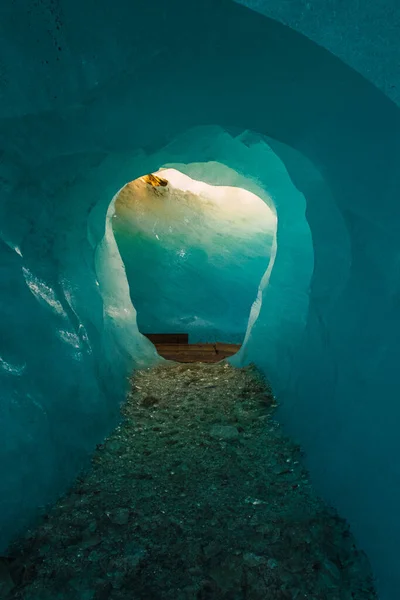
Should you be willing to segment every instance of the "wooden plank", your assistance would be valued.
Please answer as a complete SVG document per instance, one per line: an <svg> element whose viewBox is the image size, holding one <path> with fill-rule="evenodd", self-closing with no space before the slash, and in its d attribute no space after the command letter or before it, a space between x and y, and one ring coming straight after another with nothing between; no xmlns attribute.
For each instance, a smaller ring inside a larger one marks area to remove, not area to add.
<svg viewBox="0 0 400 600"><path fill-rule="evenodd" d="M217 355L213 346L213 345L202 344L180 345L165 345L156 345L157 350L161 356L173 360L180 362L207 362L214 361Z"/></svg>
<svg viewBox="0 0 400 600"><path fill-rule="evenodd" d="M186 333L154 333L148 334L144 334L153 344L157 345L160 344L164 345L175 344L188 344L189 340L189 335Z"/></svg>
<svg viewBox="0 0 400 600"><path fill-rule="evenodd" d="M216 354L215 347L211 344L189 344L185 345L175 344L166 344L156 344L156 348L161 348L167 351L171 351L181 353L186 353L195 351L198 352L211 353Z"/></svg>
<svg viewBox="0 0 400 600"><path fill-rule="evenodd" d="M232 344L189 344L185 345L173 344L156 344L156 347L159 354L166 359L184 363L197 362L213 363L218 362L234 354L240 349L240 345Z"/></svg>
<svg viewBox="0 0 400 600"><path fill-rule="evenodd" d="M239 350L241 346L240 344L233 344L223 343L217 342L215 345L217 353L219 353L224 354L228 356L236 354Z"/></svg>

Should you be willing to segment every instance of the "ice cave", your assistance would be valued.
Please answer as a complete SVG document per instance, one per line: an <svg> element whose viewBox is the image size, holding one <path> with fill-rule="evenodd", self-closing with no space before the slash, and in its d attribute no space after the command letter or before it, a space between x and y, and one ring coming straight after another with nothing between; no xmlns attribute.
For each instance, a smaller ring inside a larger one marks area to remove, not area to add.
<svg viewBox="0 0 400 600"><path fill-rule="evenodd" d="M1 405L0 486L0 584L11 590L8 579L4 584L7 547L53 505L86 466L94 450L120 422L120 410L132 371L159 367L161 359L152 343L139 332L134 296L140 293L141 264L125 266L113 229L118 191L142 175L170 170L207 185L240 188L260 198L276 218L276 228L265 243L266 268L253 295L242 348L229 362L235 368L254 364L268 378L278 405L277 418L285 433L301 445L314 489L349 523L358 545L369 556L380 600L399 599L400 497L398 410L399 293L399 231L400 85L398 81L400 8L394 0L375 0L369 3L311 0L240 0L178 0L141 2L72 0L8 1L0 6L1 282L0 354ZM114 599L107 581L104 594L67 596L81 600ZM163 287L172 294L176 275L163 269ZM257 555L248 551L244 560L255 568ZM194 302L189 285L183 292L186 303ZM155 300L149 320L160 317ZM275 569L274 557L267 559L265 568ZM124 524L125 513L119 513L114 522ZM22 600L48 600L25 595Z"/></svg>

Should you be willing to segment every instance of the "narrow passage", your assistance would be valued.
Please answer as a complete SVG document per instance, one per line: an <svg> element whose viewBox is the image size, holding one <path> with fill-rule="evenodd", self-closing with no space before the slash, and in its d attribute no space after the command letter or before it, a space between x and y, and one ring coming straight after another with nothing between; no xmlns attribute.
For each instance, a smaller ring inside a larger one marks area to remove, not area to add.
<svg viewBox="0 0 400 600"><path fill-rule="evenodd" d="M136 372L124 409L124 421L95 452L91 469L57 504L37 528L28 533L22 547L16 548L8 566L13 587L10 597L26 600L360 600L376 599L367 559L357 548L346 523L315 495L302 464L300 449L284 436L274 417L275 403L268 386L254 367L235 369L226 364L207 365L196 363L164 366Z"/></svg>

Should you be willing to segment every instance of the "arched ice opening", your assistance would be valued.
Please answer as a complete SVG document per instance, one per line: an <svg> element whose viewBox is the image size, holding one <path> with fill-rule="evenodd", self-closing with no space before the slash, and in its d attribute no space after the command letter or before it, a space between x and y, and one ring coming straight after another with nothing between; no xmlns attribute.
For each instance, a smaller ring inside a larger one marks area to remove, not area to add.
<svg viewBox="0 0 400 600"><path fill-rule="evenodd" d="M167 6L114 3L112 14L81 2L61 2L50 11L42 4L18 13L18 2L4 12L1 127L2 308L0 341L3 441L1 463L7 466L2 477L2 545L32 517L38 507L52 500L77 472L89 452L116 421L126 375L133 364L147 364L155 356L152 346L128 335L135 316L127 304L123 281L116 298L105 270L119 264L105 225L111 196L130 179L163 166L214 161L251 180L273 198L279 220L276 261L262 296L261 313L251 330L242 360L255 360L268 374L281 403L280 419L304 446L315 484L350 522L378 574L382 597L391 598L400 585L396 568L398 560L400 477L393 458L398 454L398 264L399 110L386 96L327 51L291 29L227 1L187 4L174 0ZM251 172L247 161L221 157L222 149L209 146L204 127L216 127L240 145L240 152L252 154ZM314 267L294 254L304 250L296 213L304 197L314 252ZM289 210L272 188L279 190L279 169L299 194L299 204ZM276 166L266 178L263 168L266 151ZM192 153L193 128L197 128L199 152ZM152 23L158 13L160 27L142 27L142 23ZM127 310L123 329L120 309ZM302 265L306 272L294 270L293 265ZM275 319L262 320L264 312Z"/></svg>

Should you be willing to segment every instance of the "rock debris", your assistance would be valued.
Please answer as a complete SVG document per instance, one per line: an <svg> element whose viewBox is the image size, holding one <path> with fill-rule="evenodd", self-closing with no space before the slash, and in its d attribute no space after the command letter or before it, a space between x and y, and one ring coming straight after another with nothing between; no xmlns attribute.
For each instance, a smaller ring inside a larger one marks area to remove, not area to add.
<svg viewBox="0 0 400 600"><path fill-rule="evenodd" d="M368 560L357 547L346 523L315 494L303 465L301 450L283 434L274 417L276 404L270 389L255 368L235 369L226 364L209 365L197 364L169 365L136 372L123 411L124 421L95 452L91 468L53 508L38 526L13 548L9 558L0 563L0 584L6 591L4 598L23 600L369 600L376 598Z"/></svg>

